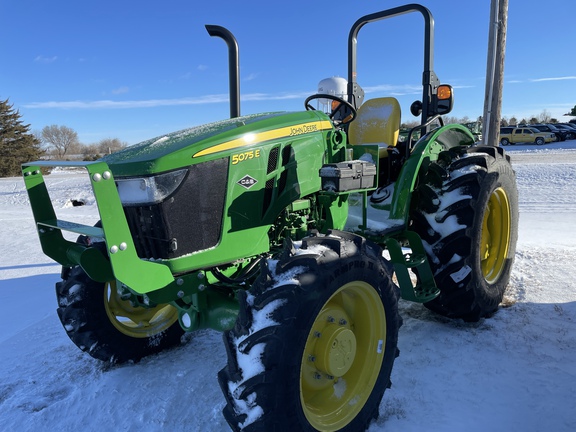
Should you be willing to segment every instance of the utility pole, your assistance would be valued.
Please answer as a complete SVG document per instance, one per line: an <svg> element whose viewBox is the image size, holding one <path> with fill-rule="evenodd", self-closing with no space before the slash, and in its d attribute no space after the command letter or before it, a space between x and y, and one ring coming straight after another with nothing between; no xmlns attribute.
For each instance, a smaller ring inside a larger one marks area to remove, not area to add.
<svg viewBox="0 0 576 432"><path fill-rule="evenodd" d="M501 113L501 104L503 87L504 65L506 41L508 6L508 0L491 0L489 35L486 79L485 98L482 133L484 145L499 146L499 132Z"/></svg>

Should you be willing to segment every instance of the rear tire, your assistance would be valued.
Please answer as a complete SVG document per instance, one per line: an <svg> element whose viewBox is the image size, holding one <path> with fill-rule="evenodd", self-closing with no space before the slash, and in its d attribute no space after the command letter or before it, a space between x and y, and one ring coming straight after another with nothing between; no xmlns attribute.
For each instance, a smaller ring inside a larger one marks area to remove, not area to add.
<svg viewBox="0 0 576 432"><path fill-rule="evenodd" d="M303 240L300 249L287 251L278 263L270 262L248 293L242 292L240 296L240 313L235 327L224 334L229 364L219 372L219 381L227 402L223 412L231 428L236 431L363 431L378 414L378 408L386 388L390 386L390 375L397 352L397 336L401 322L398 312L398 290L392 283L379 247L363 238L347 233L333 231L326 236L316 235Z"/></svg>
<svg viewBox="0 0 576 432"><path fill-rule="evenodd" d="M102 283L91 280L80 266L70 268L64 268L62 274L63 281L56 284L56 291L59 307L57 311L61 322L71 340L82 350L97 359L113 363L123 363L129 361L137 361L146 356L179 344L184 332L179 324L177 310L169 305L159 305L150 309L132 306L129 300L123 300L118 294L115 281Z"/></svg>
<svg viewBox="0 0 576 432"><path fill-rule="evenodd" d="M502 144L500 145L506 146L510 144L509 140L506 138L502 138L500 143Z"/></svg>
<svg viewBox="0 0 576 432"><path fill-rule="evenodd" d="M454 149L441 154L439 160L431 165L422 185L418 186L412 227L422 238L440 295L426 304L428 308L445 316L473 321L489 316L497 310L509 281L515 252L518 233L518 195L515 176L508 157L500 147L473 147L459 155Z"/></svg>

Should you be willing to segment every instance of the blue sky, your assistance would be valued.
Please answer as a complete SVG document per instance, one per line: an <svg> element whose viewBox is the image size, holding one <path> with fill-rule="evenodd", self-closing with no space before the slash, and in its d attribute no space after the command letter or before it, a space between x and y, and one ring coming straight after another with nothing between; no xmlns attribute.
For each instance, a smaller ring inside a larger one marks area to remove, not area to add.
<svg viewBox="0 0 576 432"><path fill-rule="evenodd" d="M350 27L360 16L404 4L398 1L339 0L247 1L122 0L90 2L67 0L0 0L1 37L0 100L8 97L34 131L50 124L65 125L77 131L81 142L87 144L106 138L118 138L131 144L166 133L229 117L227 48L223 40L208 36L204 24L222 25L234 33L240 46L241 114L302 109L305 97L316 92L318 82L325 77L347 75L347 40ZM565 0L510 0L503 105L503 116L529 117L547 111L558 120L576 104L576 52L573 45L576 22L576 2ZM435 71L441 81L455 86L454 116L476 118L483 111L490 0L421 0L435 18ZM415 119L409 114L409 104L420 97L422 64L423 22L421 15L414 13L365 26L358 37L358 82L366 90L367 98L394 95L400 100L404 122Z"/></svg>

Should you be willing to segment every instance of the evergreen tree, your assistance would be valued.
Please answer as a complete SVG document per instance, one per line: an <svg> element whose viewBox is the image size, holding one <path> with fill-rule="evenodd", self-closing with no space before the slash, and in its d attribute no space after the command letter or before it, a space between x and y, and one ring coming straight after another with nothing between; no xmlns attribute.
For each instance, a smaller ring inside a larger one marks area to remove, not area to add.
<svg viewBox="0 0 576 432"><path fill-rule="evenodd" d="M21 164L27 162L39 159L43 152L40 147L40 142L29 131L30 125L26 125L22 124L20 112L13 109L13 105L10 105L8 99L0 102L0 177L17 176L21 175Z"/></svg>

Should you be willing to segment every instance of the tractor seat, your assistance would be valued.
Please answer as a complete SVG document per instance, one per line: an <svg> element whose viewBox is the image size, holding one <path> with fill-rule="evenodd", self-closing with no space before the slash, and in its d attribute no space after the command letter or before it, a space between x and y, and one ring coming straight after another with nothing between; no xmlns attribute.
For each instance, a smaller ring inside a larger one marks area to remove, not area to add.
<svg viewBox="0 0 576 432"><path fill-rule="evenodd" d="M398 141L401 117L401 111L399 103L396 98L390 97L384 97L382 98L376 98L365 101L358 110L356 119L350 123L348 131L348 137L350 144L354 145L365 144L377 144L379 147L379 158L388 157L387 147L396 145Z"/></svg>

